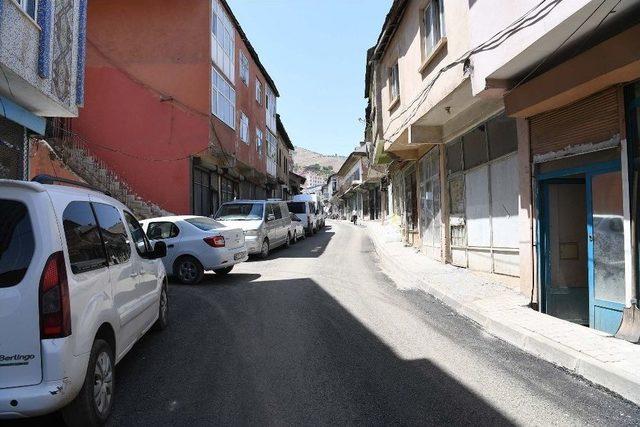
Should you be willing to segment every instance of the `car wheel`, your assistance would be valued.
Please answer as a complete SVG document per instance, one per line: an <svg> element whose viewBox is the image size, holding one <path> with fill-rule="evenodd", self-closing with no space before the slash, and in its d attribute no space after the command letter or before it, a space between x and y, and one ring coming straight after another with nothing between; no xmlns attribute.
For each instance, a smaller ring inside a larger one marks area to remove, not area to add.
<svg viewBox="0 0 640 427"><path fill-rule="evenodd" d="M185 256L176 260L176 264L174 270L176 276L180 282L187 285L191 285L199 283L202 279L204 275L204 269L198 260L190 256Z"/></svg>
<svg viewBox="0 0 640 427"><path fill-rule="evenodd" d="M269 253L269 244L268 239L264 239L261 247L260 258L264 259L268 257Z"/></svg>
<svg viewBox="0 0 640 427"><path fill-rule="evenodd" d="M110 415L113 405L115 378L115 362L113 351L107 342L101 339L96 339L93 344L83 386L78 394L72 402L62 410L62 415L65 422L69 427L84 426L102 426Z"/></svg>
<svg viewBox="0 0 640 427"><path fill-rule="evenodd" d="M158 331L165 330L169 323L168 313L169 315L169 306L167 285L168 284L164 283L161 291L159 305L159 315L157 320L154 325L154 329Z"/></svg>
<svg viewBox="0 0 640 427"><path fill-rule="evenodd" d="M292 238L292 242L295 243L298 241L297 230L294 230L294 233Z"/></svg>
<svg viewBox="0 0 640 427"><path fill-rule="evenodd" d="M291 243L291 235L289 231L287 234L287 237L285 243L285 247L290 247Z"/></svg>
<svg viewBox="0 0 640 427"><path fill-rule="evenodd" d="M215 269L213 270L215 274L222 276L224 276L228 274L232 271L233 267L234 266L228 266L228 267L217 269Z"/></svg>

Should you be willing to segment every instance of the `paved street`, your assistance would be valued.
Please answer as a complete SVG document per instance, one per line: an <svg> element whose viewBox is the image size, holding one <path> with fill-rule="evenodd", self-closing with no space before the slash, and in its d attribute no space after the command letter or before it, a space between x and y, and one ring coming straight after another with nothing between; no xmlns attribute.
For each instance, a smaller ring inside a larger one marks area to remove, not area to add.
<svg viewBox="0 0 640 427"><path fill-rule="evenodd" d="M170 288L172 325L164 333L148 335L129 353L119 366L115 409L110 421L111 426L172 425L291 425L369 424L430 424L629 425L640 422L639 408L490 336L427 295L399 291L376 267L376 258L364 229L345 222L333 222L326 230L287 249L275 250L268 260L246 262L223 279L211 275L200 285L189 287L175 285Z"/></svg>

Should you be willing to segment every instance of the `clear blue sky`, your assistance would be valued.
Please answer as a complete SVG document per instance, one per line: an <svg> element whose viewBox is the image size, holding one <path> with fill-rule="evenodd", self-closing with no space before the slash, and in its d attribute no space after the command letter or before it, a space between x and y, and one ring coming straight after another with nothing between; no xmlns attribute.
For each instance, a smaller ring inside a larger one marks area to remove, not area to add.
<svg viewBox="0 0 640 427"><path fill-rule="evenodd" d="M348 154L363 138L363 124L357 119L365 117L364 81L366 50L375 43L392 0L227 0L230 6L280 92L277 108L289 135L295 145L326 154Z"/></svg>

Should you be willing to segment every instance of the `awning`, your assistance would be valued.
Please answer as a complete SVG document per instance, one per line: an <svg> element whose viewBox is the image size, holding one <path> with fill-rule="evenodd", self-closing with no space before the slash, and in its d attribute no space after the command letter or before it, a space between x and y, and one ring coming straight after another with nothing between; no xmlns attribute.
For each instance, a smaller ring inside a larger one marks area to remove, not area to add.
<svg viewBox="0 0 640 427"><path fill-rule="evenodd" d="M5 97L0 96L0 115L14 122L23 126L40 135L44 135L46 126L46 118L38 116L32 113Z"/></svg>

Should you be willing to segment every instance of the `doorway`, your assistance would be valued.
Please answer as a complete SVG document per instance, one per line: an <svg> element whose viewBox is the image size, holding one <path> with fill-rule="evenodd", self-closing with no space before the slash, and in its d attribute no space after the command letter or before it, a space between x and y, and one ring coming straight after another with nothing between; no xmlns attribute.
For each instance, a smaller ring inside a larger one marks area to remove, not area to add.
<svg viewBox="0 0 640 427"><path fill-rule="evenodd" d="M625 273L622 192L620 163L615 161L585 167L562 170L540 175L538 179L540 183L540 258L542 290L541 299L543 311L552 316L614 334L617 330L621 320L624 303L624 277Z"/></svg>

